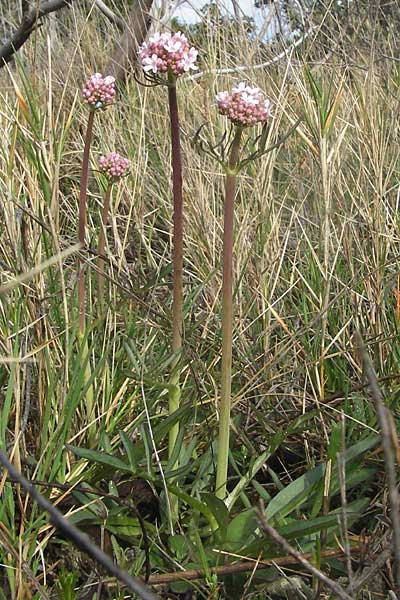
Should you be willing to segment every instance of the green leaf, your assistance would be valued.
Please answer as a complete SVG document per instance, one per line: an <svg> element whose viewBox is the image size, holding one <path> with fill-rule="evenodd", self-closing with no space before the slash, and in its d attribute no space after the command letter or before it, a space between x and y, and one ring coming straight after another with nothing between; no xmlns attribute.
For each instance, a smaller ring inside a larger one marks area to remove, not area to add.
<svg viewBox="0 0 400 600"><path fill-rule="evenodd" d="M272 453L271 447L269 449L263 452L254 462L251 466L246 474L240 479L238 483L233 490L229 494L226 500L226 505L230 511L237 499L250 481L254 478L258 471L262 468L266 461ZM278 437L281 439L281 436Z"/></svg>
<svg viewBox="0 0 400 600"><path fill-rule="evenodd" d="M192 411L192 405L187 403L181 405L178 410L175 411L170 415L162 420L161 423L156 426L153 431L154 438L156 442L163 440L166 436L171 428L179 421L181 425L185 423L189 417Z"/></svg>
<svg viewBox="0 0 400 600"><path fill-rule="evenodd" d="M372 435L362 440L348 449L345 453L344 457L346 462L349 462L360 456L377 445L380 441L380 435Z"/></svg>
<svg viewBox="0 0 400 600"><path fill-rule="evenodd" d="M187 557L188 553L188 544L185 536L178 534L180 535L171 535L168 539L168 544L173 554L179 562L183 561Z"/></svg>
<svg viewBox="0 0 400 600"><path fill-rule="evenodd" d="M214 494L205 492L201 496L204 500L214 516L218 524L221 534L225 534L229 519L229 513L227 508L225 504L221 499L217 498Z"/></svg>
<svg viewBox="0 0 400 600"><path fill-rule="evenodd" d="M375 475L376 470L372 468L360 468L356 465L352 471L346 473L346 489L350 489L360 483L365 482ZM340 488L337 478L332 485L331 494L333 495L339 492Z"/></svg>
<svg viewBox="0 0 400 600"><path fill-rule="evenodd" d="M286 539L297 539L320 531L331 527L335 527L339 528L338 514L329 514L327 515L305 520L297 520L281 527L277 527L277 531Z"/></svg>
<svg viewBox="0 0 400 600"><path fill-rule="evenodd" d="M301 506L307 500L312 500L312 496L323 479L325 474L325 464L321 464L303 475L291 483L278 493L270 502L266 510L266 517L269 521L274 517L282 518ZM356 459L376 445L379 441L379 436L375 435L369 437L354 445L345 452L344 457L346 463L350 462ZM356 473L352 474L347 474L346 481L346 487L353 486L372 474L371 469L363 470L357 469ZM334 494L338 489L338 479L336 474L332 484L331 493Z"/></svg>
<svg viewBox="0 0 400 600"><path fill-rule="evenodd" d="M226 540L228 544L240 544L241 546L247 542L250 535L254 535L258 527L257 517L254 507L241 512L230 522L227 529Z"/></svg>
<svg viewBox="0 0 400 600"><path fill-rule="evenodd" d="M137 463L135 455L135 447L125 432L121 430L119 433L120 438L124 446L130 465L133 474L137 473Z"/></svg>
<svg viewBox="0 0 400 600"><path fill-rule="evenodd" d="M185 580L179 580L181 581L176 581L171 583L170 585L171 591L177 594L184 594L190 590L192 589L192 582L188 581L188 582L183 581Z"/></svg>
<svg viewBox="0 0 400 600"><path fill-rule="evenodd" d="M106 453L84 448L75 447L69 444L65 444L66 448L72 452L78 457L86 459L92 462L104 465L120 471L132 473L132 468L122 460Z"/></svg>
<svg viewBox="0 0 400 600"><path fill-rule="evenodd" d="M181 500L190 506L199 513L204 515L212 524L213 521L213 515L211 511L208 506L180 489L176 486L172 484L168 484L167 486L169 490Z"/></svg>
<svg viewBox="0 0 400 600"><path fill-rule="evenodd" d="M114 515L107 518L105 525L106 528L109 532L121 537L133 537L142 535L142 530L140 526L139 522L137 518L122 514Z"/></svg>
<svg viewBox="0 0 400 600"><path fill-rule="evenodd" d="M266 516L267 520L271 520L274 516L278 515L282 518L301 505L305 499L310 497L316 486L324 476L325 470L325 464L322 464L309 471L287 486L274 497L269 504L266 510Z"/></svg>
<svg viewBox="0 0 400 600"><path fill-rule="evenodd" d="M330 460L334 463L336 462L336 458L341 449L342 429L340 424L333 427L328 448L327 455Z"/></svg>
<svg viewBox="0 0 400 600"><path fill-rule="evenodd" d="M68 521L72 524L76 525L89 524L98 524L100 523L98 515L94 514L93 510L87 509L84 509L67 516Z"/></svg>

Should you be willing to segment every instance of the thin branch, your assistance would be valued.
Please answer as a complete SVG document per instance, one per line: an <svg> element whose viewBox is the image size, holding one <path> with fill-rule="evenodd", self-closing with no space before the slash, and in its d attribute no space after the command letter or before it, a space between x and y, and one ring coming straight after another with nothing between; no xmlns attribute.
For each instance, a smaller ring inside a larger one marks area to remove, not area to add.
<svg viewBox="0 0 400 600"><path fill-rule="evenodd" d="M19 27L5 44L0 47L0 68L4 67L6 63L10 62L13 56L23 45L28 39L34 30L38 27L38 23L41 18L49 14L57 11L63 8L70 7L74 0L44 0L38 7L32 6L24 15L21 23Z"/></svg>
<svg viewBox="0 0 400 600"><path fill-rule="evenodd" d="M8 538L8 536L5 532L7 531L6 527L0 522L0 546L13 557L15 561L19 565L23 572L26 578L29 579L39 594L40 600L51 600L42 586L37 579L34 574L25 560L21 558L20 554L17 552Z"/></svg>
<svg viewBox="0 0 400 600"><path fill-rule="evenodd" d="M95 4L100 11L108 18L110 22L117 26L122 32L125 27L125 23L123 19L118 15L117 15L107 6L103 0L95 0Z"/></svg>
<svg viewBox="0 0 400 600"><path fill-rule="evenodd" d="M112 56L106 68L106 72L114 76L119 83L124 82L128 73L130 73L137 60L137 48L142 44L145 39L150 26L150 11L154 0L139 0L132 5L125 29L120 39L117 43Z"/></svg>
<svg viewBox="0 0 400 600"><path fill-rule="evenodd" d="M286 553L291 555L300 564L315 577L333 592L342 600L353 600L351 596L344 590L340 584L332 580L314 566L282 537L277 530L267 523L265 516L264 506L261 500L258 512L258 516L260 528L274 543L282 548Z"/></svg>
<svg viewBox="0 0 400 600"><path fill-rule="evenodd" d="M363 366L365 376L369 384L369 389L371 397L374 402L380 428L384 458L384 465L387 477L389 501L391 510L390 517L392 522L393 532L394 571L396 590L397 595L400 596L400 517L399 513L400 505L400 497L397 486L396 461L396 456L397 448L395 442L396 433L392 424L392 417L390 411L386 408L370 356L366 350L361 336L357 333L356 335L357 347Z"/></svg>
<svg viewBox="0 0 400 600"><path fill-rule="evenodd" d="M0 462L6 468L12 479L18 482L38 504L44 510L50 514L52 524L62 531L66 537L87 554L94 560L99 563L113 576L119 579L130 590L135 593L144 600L158 600L159 596L155 595L140 579L132 577L128 572L121 569L112 561L112 559L90 540L88 536L84 534L64 517L60 511L56 508L30 484L28 480L15 468L3 451L0 451Z"/></svg>
<svg viewBox="0 0 400 600"><path fill-rule="evenodd" d="M94 495L103 498L107 498L115 502L120 505L125 507L132 511L137 519L142 532L144 553L145 553L145 581L148 582L151 570L150 557L150 545L147 533L145 521L138 507L138 505L134 497L132 496L125 498L99 490L91 486L87 487L76 485L63 484L56 482L48 482L37 480L30 480L29 483L33 485L62 490L72 493L77 492Z"/></svg>
<svg viewBox="0 0 400 600"><path fill-rule="evenodd" d="M383 568L387 561L391 558L392 552L392 547L386 547L376 559L374 555L372 558L372 564L362 572L362 574L353 580L351 588L354 595L366 585L371 580L373 576ZM350 594L350 586L346 589Z"/></svg>
<svg viewBox="0 0 400 600"><path fill-rule="evenodd" d="M259 560L256 559L238 562L233 564L223 565L216 567L208 567L207 572L203 569L194 569L151 575L148 583L155 586L169 584L179 581L188 581L204 579L210 574L220 577L227 575L271 568L273 566L292 566L298 563L296 559L290 556L286 556ZM342 550L332 550L321 552L321 558L340 558L344 556ZM313 553L303 555L312 560ZM111 586L114 582L106 582Z"/></svg>
<svg viewBox="0 0 400 600"><path fill-rule="evenodd" d="M206 71L201 71L193 75L186 77L186 79L192 80L196 80L206 75L211 75L209 74L217 75L232 74L242 72L257 70L266 68L278 62L284 58L289 57L295 48L302 44L318 27L313 26L297 40L287 48L283 50L280 54L265 62L252 66L245 65L229 68L214 69Z"/></svg>

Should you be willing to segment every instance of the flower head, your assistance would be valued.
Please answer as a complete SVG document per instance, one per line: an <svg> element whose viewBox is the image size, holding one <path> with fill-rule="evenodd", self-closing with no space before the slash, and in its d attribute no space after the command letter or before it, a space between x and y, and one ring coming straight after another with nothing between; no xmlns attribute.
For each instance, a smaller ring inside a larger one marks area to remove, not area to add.
<svg viewBox="0 0 400 600"><path fill-rule="evenodd" d="M194 64L197 58L198 52L194 47L190 47L186 36L181 32L173 33L161 33L157 32L146 42L139 49L139 57L144 71L150 74L165 73L169 72L178 76L190 70L196 70L199 68Z"/></svg>
<svg viewBox="0 0 400 600"><path fill-rule="evenodd" d="M231 92L224 91L217 94L216 101L220 114L226 116L235 124L241 126L251 126L260 123L266 122L272 113L272 106L270 100L266 99L261 90L257 87L251 87L242 82L234 87Z"/></svg>
<svg viewBox="0 0 400 600"><path fill-rule="evenodd" d="M115 89L115 78L111 76L104 77L99 73L95 73L87 80L82 90L82 95L84 100L91 108L96 109L103 108L112 103L115 97L116 90Z"/></svg>
<svg viewBox="0 0 400 600"><path fill-rule="evenodd" d="M110 152L109 154L100 157L99 162L99 170L103 173L110 179L116 180L126 175L130 167L130 161L126 158L115 152Z"/></svg>

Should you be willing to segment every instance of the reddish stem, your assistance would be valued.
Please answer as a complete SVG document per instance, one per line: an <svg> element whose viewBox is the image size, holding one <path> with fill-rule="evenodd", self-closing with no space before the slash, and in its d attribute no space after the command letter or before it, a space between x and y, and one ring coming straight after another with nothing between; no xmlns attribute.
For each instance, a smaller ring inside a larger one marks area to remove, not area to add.
<svg viewBox="0 0 400 600"><path fill-rule="evenodd" d="M110 203L112 183L109 183L106 190L102 214L101 228L99 237L98 250L98 297L101 304L103 302L104 290L104 254L105 250L106 228L108 220L108 215Z"/></svg>
<svg viewBox="0 0 400 600"><path fill-rule="evenodd" d="M85 246L86 214L86 204L88 180L89 168L89 155L93 129L94 115L94 111L90 110L86 133L82 167L82 172L80 188L79 209L79 241L83 250ZM79 332L83 335L85 331L85 274L82 259L78 264L79 275L78 276L78 295L79 317Z"/></svg>
<svg viewBox="0 0 400 600"><path fill-rule="evenodd" d="M182 334L183 324L182 311L183 293L182 289L183 285L183 207L182 184L182 169L178 107L175 80L170 81L168 88L168 92L172 149L172 172L173 194L174 209L173 214L173 335L172 348L173 352L179 352L182 345Z"/></svg>
<svg viewBox="0 0 400 600"><path fill-rule="evenodd" d="M174 356L171 368L171 389L169 395L169 411L170 415L178 410L180 405L180 390L179 386L180 372L179 366L181 357L183 328L183 206L182 183L182 167L180 141L179 119L175 75L169 74L168 95L169 102L172 154L172 175L174 208L173 213L173 296L172 349ZM170 459L175 448L179 432L179 421L169 429L168 454ZM178 497L171 495L169 500L171 521L170 526L173 533L173 523L178 519ZM172 470L177 466L177 462L171 466Z"/></svg>

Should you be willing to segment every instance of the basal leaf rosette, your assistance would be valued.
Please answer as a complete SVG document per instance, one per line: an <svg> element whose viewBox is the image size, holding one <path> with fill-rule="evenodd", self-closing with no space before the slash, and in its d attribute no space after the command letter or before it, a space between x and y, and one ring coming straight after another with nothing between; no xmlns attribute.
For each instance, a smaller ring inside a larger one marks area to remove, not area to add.
<svg viewBox="0 0 400 600"><path fill-rule="evenodd" d="M189 45L189 41L182 32L172 33L162 33L156 32L147 42L143 43L139 50L138 56L146 77L161 83L162 79L158 76L165 74L170 76L177 77L192 70L197 70L198 68L195 63L198 55L197 49Z"/></svg>
<svg viewBox="0 0 400 600"><path fill-rule="evenodd" d="M269 99L266 98L260 88L256 87L252 87L243 82L241 82L233 88L231 92L223 91L216 95L216 102L220 114L226 116L234 125L242 127L248 127L260 123L264 124L272 115L272 105Z"/></svg>

